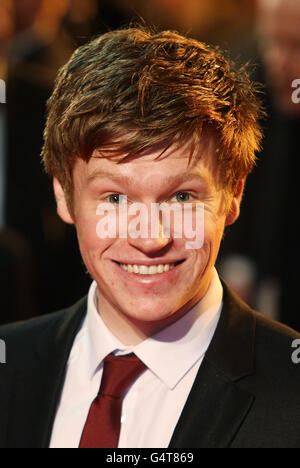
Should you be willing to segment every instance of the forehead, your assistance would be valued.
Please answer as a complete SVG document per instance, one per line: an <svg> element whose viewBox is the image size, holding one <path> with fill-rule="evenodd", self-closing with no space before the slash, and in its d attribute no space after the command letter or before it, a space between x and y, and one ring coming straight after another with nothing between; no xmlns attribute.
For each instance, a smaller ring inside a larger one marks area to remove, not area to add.
<svg viewBox="0 0 300 468"><path fill-rule="evenodd" d="M74 179L80 179L85 184L97 183L97 181L110 180L118 182L124 182L128 181L137 185L149 183L156 184L167 183L184 182L195 176L203 183L210 184L215 183L217 179L218 168L216 154L217 149L216 144L216 139L211 135L202 138L193 158L190 158L191 142L187 142L179 148L170 146L161 157L162 149L156 149L152 148L147 154L131 158L120 163L115 159L105 158L100 150L95 150L90 160L86 163L78 159L74 169Z"/></svg>

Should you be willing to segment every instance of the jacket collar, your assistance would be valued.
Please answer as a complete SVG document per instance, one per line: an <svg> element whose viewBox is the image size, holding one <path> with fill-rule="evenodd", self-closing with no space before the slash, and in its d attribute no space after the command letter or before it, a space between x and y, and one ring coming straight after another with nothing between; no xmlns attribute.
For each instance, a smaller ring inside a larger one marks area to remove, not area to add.
<svg viewBox="0 0 300 468"><path fill-rule="evenodd" d="M213 339L206 355L206 360L222 371L227 376L228 380L235 381L254 372L254 356L255 338L256 318L251 308L237 295L233 291L223 279L224 297L223 311Z"/></svg>
<svg viewBox="0 0 300 468"><path fill-rule="evenodd" d="M81 322L86 312L87 299L85 297L68 310L40 318L39 326L42 330L37 341L32 344L32 360L22 363L22 349L19 350L20 358L14 368L7 364L7 369L10 373L10 378L5 379L5 394L7 423L0 426L0 445L6 448L48 448L53 424L63 384L68 357L75 337ZM25 344L29 348L30 344Z"/></svg>
<svg viewBox="0 0 300 468"><path fill-rule="evenodd" d="M51 435L57 407L63 386L65 373L69 355L75 338L79 328L87 312L87 297L86 296L74 305L64 317L59 327L55 326L53 331L50 335L48 329L40 338L38 344L37 351L44 368L44 382L49 384L47 385L44 384L45 392L44 398L46 411L45 414L43 436L41 442L42 447L48 447L50 442Z"/></svg>
<svg viewBox="0 0 300 468"><path fill-rule="evenodd" d="M183 411L173 434L169 447L184 448L224 448L229 447L239 428L249 412L254 401L254 396L240 388L237 382L243 378L255 372L254 361L254 347L256 320L253 312L229 287L223 280L224 298L223 309L218 326L196 378Z"/></svg>

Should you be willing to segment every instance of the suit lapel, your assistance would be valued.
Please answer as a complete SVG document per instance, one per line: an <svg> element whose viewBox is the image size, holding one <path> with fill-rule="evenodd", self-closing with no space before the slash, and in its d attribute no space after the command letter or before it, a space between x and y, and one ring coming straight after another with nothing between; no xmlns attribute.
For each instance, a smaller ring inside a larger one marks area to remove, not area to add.
<svg viewBox="0 0 300 468"><path fill-rule="evenodd" d="M255 318L248 306L239 299L228 287L223 281L224 292L223 309L217 329L194 383L181 416L176 427L169 448L222 448L229 447L244 420L249 412L254 401L254 396L243 390L237 385L237 381L254 372L254 352Z"/></svg>
<svg viewBox="0 0 300 468"><path fill-rule="evenodd" d="M55 321L41 333L34 353L35 359L23 369L14 371L11 400L13 404L10 409L10 426L12 430L11 435L8 427L8 448L45 448L49 447L50 438L56 410L64 380L66 366L73 342L86 311L86 297L59 317L59 324Z"/></svg>

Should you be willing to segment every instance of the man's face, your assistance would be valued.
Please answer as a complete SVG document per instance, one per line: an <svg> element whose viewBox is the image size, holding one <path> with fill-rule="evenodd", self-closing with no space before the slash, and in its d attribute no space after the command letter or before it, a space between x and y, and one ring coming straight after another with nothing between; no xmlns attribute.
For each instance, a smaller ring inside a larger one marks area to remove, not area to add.
<svg viewBox="0 0 300 468"><path fill-rule="evenodd" d="M236 208L226 217L223 204L224 198L217 182L214 141L210 137L199 153L200 158L189 167L189 151L187 146L177 150L169 150L167 157L154 161L162 150L120 164L100 157L96 151L88 163L78 159L75 165L73 174L74 186L74 218L82 257L89 272L98 285L98 304L100 313L106 323L120 337L122 333L116 330L121 323L131 324L142 333L149 334L173 321L187 311L204 296L210 283L225 224L234 222L232 217L237 217L239 201L235 200ZM125 238L100 238L96 227L102 217L96 214L99 203L108 203L117 208L124 198L119 196L126 196L128 205L138 202L143 204L148 210L150 223L151 204L172 203L200 205L204 203L204 239L203 246L191 249L187 247L184 229L182 238L173 238L172 224L169 238L165 236L162 218L160 218L158 237L151 237L151 229L147 238L133 238L129 235ZM129 265L171 265L175 267L167 271L147 275L131 272ZM59 206L59 212L65 221L71 222L63 212ZM184 174L185 181L180 180Z"/></svg>

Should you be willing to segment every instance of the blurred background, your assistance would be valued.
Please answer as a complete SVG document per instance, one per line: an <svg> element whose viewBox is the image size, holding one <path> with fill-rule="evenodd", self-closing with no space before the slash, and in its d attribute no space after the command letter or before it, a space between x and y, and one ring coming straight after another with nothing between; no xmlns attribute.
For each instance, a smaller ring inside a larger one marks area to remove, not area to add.
<svg viewBox="0 0 300 468"><path fill-rule="evenodd" d="M257 167L249 177L240 217L236 224L226 230L218 262L218 269L224 279L254 308L293 327L300 332L300 312L298 308L296 279L299 250L296 223L298 202L296 161L299 157L297 141L300 128L300 105L292 102L292 82L300 77L300 0L5 0L0 0L0 75L2 92L5 84L6 104L2 96L0 107L0 323L15 321L51 312L71 304L86 293L91 281L84 268L78 250L74 227L63 224L57 216L51 184L43 170L40 161L46 102L51 93L55 76L60 66L65 63L76 48L97 35L128 24L130 20L140 17L162 28L170 28L211 44L220 45L235 60L241 63L251 61L253 78L265 86L263 100L269 116L263 122L264 140Z"/></svg>

